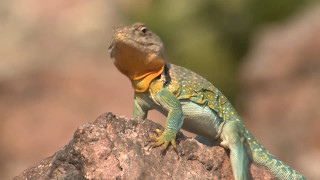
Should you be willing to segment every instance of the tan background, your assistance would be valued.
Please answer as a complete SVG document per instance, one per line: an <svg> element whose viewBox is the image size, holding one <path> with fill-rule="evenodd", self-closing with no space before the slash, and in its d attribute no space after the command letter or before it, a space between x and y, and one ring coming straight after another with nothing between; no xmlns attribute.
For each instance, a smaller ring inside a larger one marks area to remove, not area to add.
<svg viewBox="0 0 320 180"><path fill-rule="evenodd" d="M263 60L283 59L283 56L256 56L254 52L261 52L254 47L264 49L262 36L272 36L265 31L273 31L270 25L260 25L252 36L250 49L243 51L243 55L239 56L229 55L229 46L218 43L220 34L205 28L199 33L197 29L178 27L172 30L170 24L178 24L184 22L183 16L187 17L191 7L198 8L194 0L188 4L175 4L171 6L182 7L174 14L159 10L161 7L166 10L167 4L160 4L158 12L151 16L146 9L156 6L147 0L125 1L85 1L71 0L67 1L13 0L0 2L0 40L0 149L0 177L8 179L44 158L51 155L61 147L68 143L77 127L87 122L91 122L101 114L109 111L119 115L132 117L132 102L133 94L129 81L117 71L109 57L107 50L111 37L113 25L131 23L135 21L147 21L164 40L172 62L192 68L196 72L217 83L239 109L247 126L272 153L309 177L320 178L320 173L313 167L319 167L320 157L319 152L320 146L318 142L319 133L319 114L314 114L316 103L309 106L309 102L319 101L319 96L310 95L319 93L314 91L320 86L304 86L312 88L304 93L299 93L281 100L287 104L277 103L279 93L268 93L258 88L261 84L254 84L265 77L258 74L264 70L250 71L262 67L267 67L273 71L274 66L266 66ZM308 115L297 118L290 117L295 113L289 111L285 117L290 120L294 119L297 124L282 120L282 113L288 109L294 111L295 107L287 108L292 103L291 99L300 100L293 102L307 104L303 109ZM278 21L279 27L276 31L285 31L285 26L299 31L304 29L288 25L293 19L283 18ZM148 119L160 121L164 124L164 117L158 113L152 112ZM197 45L200 50L173 44L176 43ZM310 84L317 84L319 75L312 75ZM288 18L300 12L302 8L288 14ZM283 64L282 69L294 63L289 61ZM267 115L273 114L276 120L271 121ZM181 58L172 52L177 52L187 57ZM290 88L283 91L283 95L292 92ZM240 9L241 5L234 5L231 9ZM205 54L205 47L214 54ZM240 81L239 88L228 84L235 84ZM231 58L244 60L234 63ZM169 19L168 23L159 20L162 18ZM207 42L207 37L217 44ZM212 65L221 71L210 69ZM184 43L185 37L189 38L188 43ZM311 119L304 126L305 119ZM291 44L301 44L300 40ZM314 52L320 47L315 45ZM270 53L282 53L270 50ZM275 104L280 106L272 110ZM317 68L318 59L314 60ZM197 37L198 33L205 36ZM202 23L201 19L194 21ZM281 79L282 75L275 77ZM192 27L199 26L195 23ZM161 31L156 28L166 29ZM211 57L216 60L211 62ZM203 59L210 59L202 62Z"/></svg>

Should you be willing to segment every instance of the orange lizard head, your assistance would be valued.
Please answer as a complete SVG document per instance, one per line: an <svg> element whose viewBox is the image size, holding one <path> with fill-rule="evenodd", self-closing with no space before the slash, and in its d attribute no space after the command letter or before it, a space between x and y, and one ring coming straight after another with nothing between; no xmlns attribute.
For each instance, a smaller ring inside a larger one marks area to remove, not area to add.
<svg viewBox="0 0 320 180"><path fill-rule="evenodd" d="M164 69L165 59L163 44L160 38L149 30L147 28L144 24L140 23L136 23L130 26L119 27L114 29L113 39L111 44L109 48L111 58L113 58L115 66L132 81L132 84L136 92L143 92L147 90L151 81L162 73L163 69Z"/></svg>

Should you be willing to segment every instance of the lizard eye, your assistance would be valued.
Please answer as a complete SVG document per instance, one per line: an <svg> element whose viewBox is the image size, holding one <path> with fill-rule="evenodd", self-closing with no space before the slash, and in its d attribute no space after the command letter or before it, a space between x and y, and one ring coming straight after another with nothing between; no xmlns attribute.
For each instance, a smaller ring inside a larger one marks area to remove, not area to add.
<svg viewBox="0 0 320 180"><path fill-rule="evenodd" d="M148 29L146 27L142 27L141 30L141 32L145 34L146 32L147 34Z"/></svg>

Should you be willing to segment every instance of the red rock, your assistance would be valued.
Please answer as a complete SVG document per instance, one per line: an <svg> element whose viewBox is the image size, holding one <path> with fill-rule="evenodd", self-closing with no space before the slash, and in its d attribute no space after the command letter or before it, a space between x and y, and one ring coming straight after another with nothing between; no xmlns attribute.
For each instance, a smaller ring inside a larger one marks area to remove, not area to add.
<svg viewBox="0 0 320 180"><path fill-rule="evenodd" d="M120 118L115 116L111 113L101 115L94 123L87 123L77 129L71 141L52 156L43 160L36 165L27 169L14 179L101 179L233 179L229 158L225 150L218 146L210 147L202 144L191 138L188 138L180 132L177 137L178 141L178 153L175 152L172 147L162 154L159 148L150 148L148 140L149 136L154 135L153 130L157 128L162 129L164 127L149 120L137 120ZM254 179L275 179L262 167L252 165L250 171Z"/></svg>

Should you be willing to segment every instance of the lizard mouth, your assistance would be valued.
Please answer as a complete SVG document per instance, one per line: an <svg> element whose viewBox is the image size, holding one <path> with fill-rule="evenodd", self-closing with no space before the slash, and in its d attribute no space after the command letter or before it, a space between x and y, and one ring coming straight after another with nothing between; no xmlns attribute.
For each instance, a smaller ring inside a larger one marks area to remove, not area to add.
<svg viewBox="0 0 320 180"><path fill-rule="evenodd" d="M111 58L114 58L114 41L113 39L110 45L109 44L108 51L109 53Z"/></svg>
<svg viewBox="0 0 320 180"><path fill-rule="evenodd" d="M158 44L153 43L149 42L150 43L138 41L130 38L125 35L121 34L114 34L114 36L111 43L108 48L108 51L111 58L117 58L115 57L119 55L119 53L127 53L128 50L130 50L130 54L131 53L135 54L136 53L140 54L141 53L146 55L149 54L157 53L160 48Z"/></svg>

